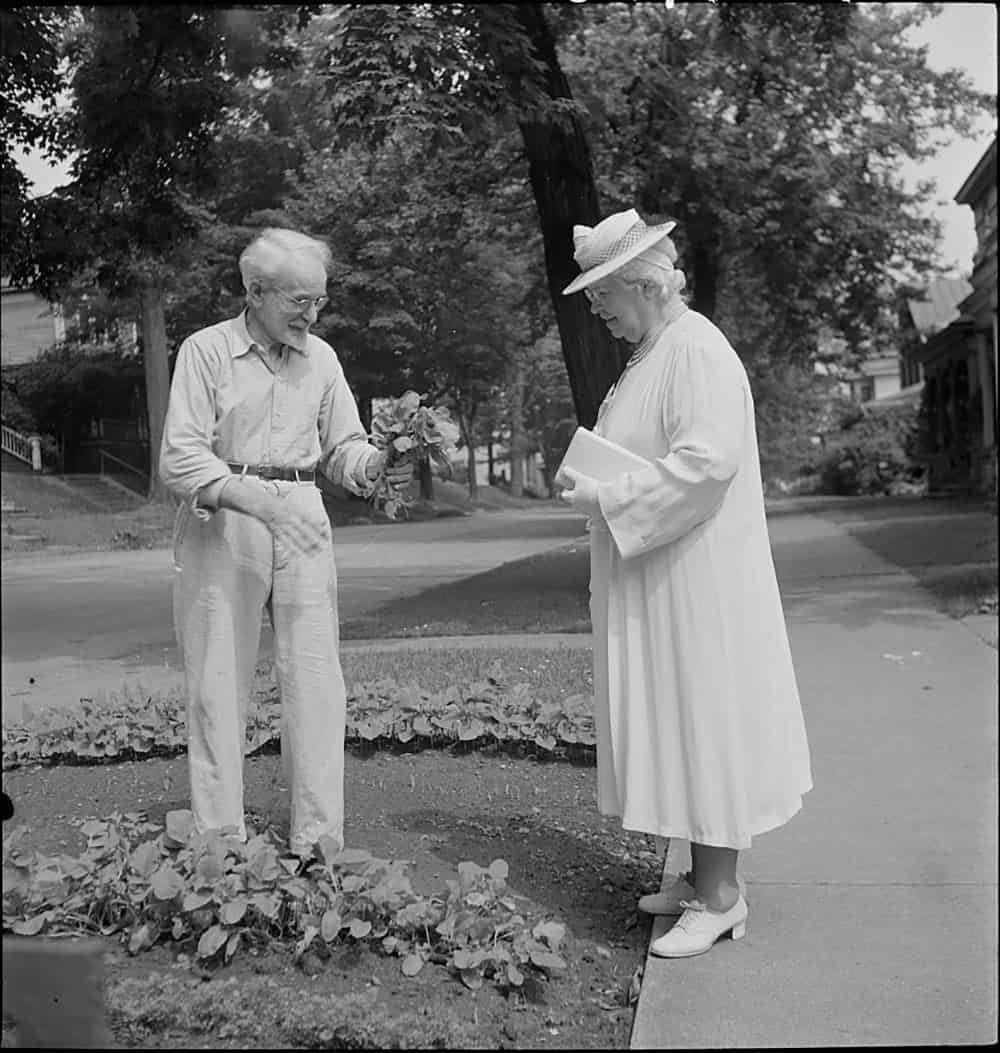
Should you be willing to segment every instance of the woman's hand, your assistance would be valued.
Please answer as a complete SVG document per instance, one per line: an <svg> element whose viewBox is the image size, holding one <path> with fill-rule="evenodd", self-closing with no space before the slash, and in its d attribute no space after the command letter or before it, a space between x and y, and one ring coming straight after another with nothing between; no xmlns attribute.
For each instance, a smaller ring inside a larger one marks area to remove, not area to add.
<svg viewBox="0 0 1000 1053"><path fill-rule="evenodd" d="M559 496L570 505L577 511L588 516L600 516L601 512L597 491L598 483L596 479L566 467L560 474L560 479L564 479L573 484L572 488L563 490Z"/></svg>

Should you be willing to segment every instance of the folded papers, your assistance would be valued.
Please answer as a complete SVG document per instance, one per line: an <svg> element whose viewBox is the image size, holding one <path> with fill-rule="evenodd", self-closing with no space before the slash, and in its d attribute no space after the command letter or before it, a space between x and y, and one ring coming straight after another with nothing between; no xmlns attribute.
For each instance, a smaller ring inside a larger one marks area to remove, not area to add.
<svg viewBox="0 0 1000 1053"><path fill-rule="evenodd" d="M600 482L612 480L630 472L650 467L651 462L619 445L583 427L578 426L555 477L556 484L566 485L571 481L562 474L568 468L593 478Z"/></svg>

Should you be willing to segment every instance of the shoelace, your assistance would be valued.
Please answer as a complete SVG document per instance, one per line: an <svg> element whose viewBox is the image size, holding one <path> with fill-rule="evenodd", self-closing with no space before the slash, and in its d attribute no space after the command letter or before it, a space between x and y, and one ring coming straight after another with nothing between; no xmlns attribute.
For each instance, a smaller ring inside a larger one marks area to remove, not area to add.
<svg viewBox="0 0 1000 1053"><path fill-rule="evenodd" d="M692 925L696 925L700 914L706 911L706 907L701 901L695 900L688 901L683 899L679 905L684 908L684 912L672 929L674 929L687 932Z"/></svg>

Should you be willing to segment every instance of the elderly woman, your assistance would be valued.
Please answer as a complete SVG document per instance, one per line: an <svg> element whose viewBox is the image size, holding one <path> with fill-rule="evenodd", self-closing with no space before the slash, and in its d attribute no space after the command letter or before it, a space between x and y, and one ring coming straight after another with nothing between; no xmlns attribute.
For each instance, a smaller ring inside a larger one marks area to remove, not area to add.
<svg viewBox="0 0 1000 1053"><path fill-rule="evenodd" d="M743 365L721 331L680 297L685 283L669 234L675 223L648 227L633 209L610 216L593 228L574 227L575 258L582 272L563 292L583 291L612 333L638 346L599 411L596 433L648 460L649 466L604 482L567 469L565 499L591 518L591 601L598 764L598 802L601 813L621 816L623 828L691 842L692 870L638 903L646 913L681 916L672 928L652 944L652 954L681 958L705 952L726 932L736 939L745 934L748 907L737 871L738 854L757 835L781 826L800 810L802 795L812 787L808 746L767 533L751 392Z"/></svg>

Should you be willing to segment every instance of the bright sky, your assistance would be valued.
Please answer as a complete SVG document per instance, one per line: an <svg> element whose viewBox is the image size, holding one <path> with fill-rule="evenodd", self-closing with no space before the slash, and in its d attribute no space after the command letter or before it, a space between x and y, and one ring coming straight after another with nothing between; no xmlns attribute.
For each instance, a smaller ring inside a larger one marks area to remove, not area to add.
<svg viewBox="0 0 1000 1053"><path fill-rule="evenodd" d="M934 69L957 68L965 70L977 89L997 95L997 10L992 2L979 3L945 3L940 14L914 36L915 42L928 46L928 61ZM954 204L952 199L996 133L995 112L993 117L981 121L981 132L974 137L952 141L932 159L920 165L908 165L902 174L909 182L930 178L935 181L939 198L935 213L942 222L943 237L941 252L945 264L960 273L970 273L975 242L972 214L968 207ZM68 180L68 165L53 166L37 154L16 154L17 160L32 184L34 194L45 194Z"/></svg>
<svg viewBox="0 0 1000 1053"><path fill-rule="evenodd" d="M966 71L976 89L997 96L997 10L993 3L945 3L939 15L913 34L914 41L928 47L928 63L933 69L959 68ZM976 242L971 208L954 204L953 198L988 146L997 129L995 113L980 122L980 134L972 138L954 140L930 160L920 165L907 165L903 177L912 182L922 179L934 179L940 200L935 212L942 224L941 254L945 263L960 273L970 273Z"/></svg>

